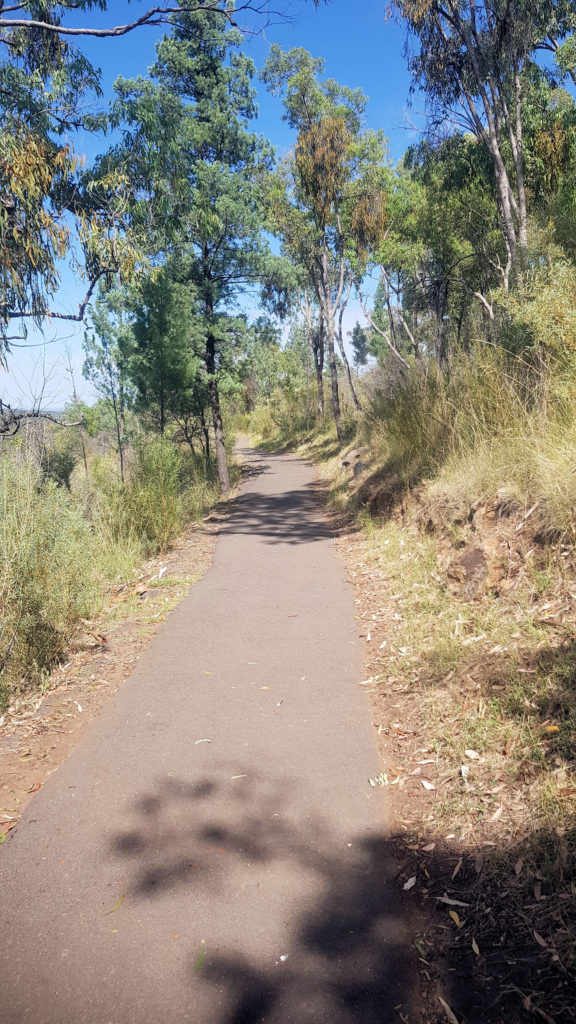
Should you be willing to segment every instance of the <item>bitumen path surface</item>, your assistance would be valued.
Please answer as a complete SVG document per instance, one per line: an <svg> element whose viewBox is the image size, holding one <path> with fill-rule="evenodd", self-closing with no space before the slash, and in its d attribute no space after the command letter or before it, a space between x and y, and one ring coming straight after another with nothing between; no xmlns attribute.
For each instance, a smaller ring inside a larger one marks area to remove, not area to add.
<svg viewBox="0 0 576 1024"><path fill-rule="evenodd" d="M270 456L246 448L249 478L219 537L213 567L163 625L139 665L64 765L48 779L0 850L0 1020L14 1024L181 1024L385 1024L410 1019L413 984L406 926L397 907L387 851L384 795L367 781L379 771L375 732L362 686L362 649L352 592L314 488L312 468L291 455Z"/></svg>

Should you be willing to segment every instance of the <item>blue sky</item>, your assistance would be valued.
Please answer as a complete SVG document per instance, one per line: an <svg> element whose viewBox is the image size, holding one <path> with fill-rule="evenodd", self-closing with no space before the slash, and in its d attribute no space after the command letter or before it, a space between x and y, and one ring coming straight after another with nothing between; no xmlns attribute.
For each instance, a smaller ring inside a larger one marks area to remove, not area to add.
<svg viewBox="0 0 576 1024"><path fill-rule="evenodd" d="M246 36L245 49L258 68L262 66L272 42L277 42L285 49L300 45L326 61L325 74L349 86L362 88L369 98L367 120L370 127L383 129L390 141L390 157L396 161L418 134L407 125L422 122L422 102L415 101L413 108L409 109L409 78L403 54L404 29L385 17L386 0L332 0L317 7L309 0L280 0L277 6L289 16L284 20L275 17L266 29ZM28 349L14 349L9 359L8 372L0 371L0 395L6 400L26 404L37 397L44 378L49 377L44 402L54 407L62 404L71 392L68 362L72 365L78 391L89 402L93 396L90 387L81 377L83 331L78 325L54 321L46 326L44 337L30 332ZM154 60L156 42L162 34L162 29L144 27L119 39L85 39L80 45L93 64L101 69L104 98L95 102L96 109L105 107L113 92L113 83L117 76L131 77L145 73ZM257 82L259 113L256 129L269 138L280 154L294 142L293 133L283 121L280 101L268 95ZM148 6L147 0L130 4L125 0L110 0L107 13L75 14L74 19L80 24L116 25L130 21ZM69 311L77 307L83 296L82 283L65 273L57 307ZM107 141L100 136L86 139L83 146L75 139L76 148L85 151L89 159L107 147ZM349 330L360 312L351 305L344 330ZM238 21L243 26L246 17L239 15Z"/></svg>

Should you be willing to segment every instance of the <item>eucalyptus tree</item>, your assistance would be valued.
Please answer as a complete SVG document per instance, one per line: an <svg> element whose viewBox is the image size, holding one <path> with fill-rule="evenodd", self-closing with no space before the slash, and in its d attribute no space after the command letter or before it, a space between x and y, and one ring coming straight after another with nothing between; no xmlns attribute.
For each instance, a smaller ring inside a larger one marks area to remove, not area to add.
<svg viewBox="0 0 576 1024"><path fill-rule="evenodd" d="M557 54L559 70L569 71L574 68L572 34L576 22L571 3L549 0L527 3L523 0L396 0L392 5L404 18L417 45L414 51L408 50L410 67L415 84L423 88L429 98L438 125L449 119L459 122L484 144L491 160L506 256L500 267L501 282L506 289L516 252L527 245L528 219L524 143L524 114L526 81L534 65L534 54L539 49L551 49Z"/></svg>
<svg viewBox="0 0 576 1024"><path fill-rule="evenodd" d="M114 250L113 227L103 204L95 216L95 194L88 210L82 171L71 141L78 129L91 126L81 107L100 92L98 74L76 47L41 27L30 27L33 13L57 16L60 5L24 3L0 6L0 116L0 355L13 341L25 339L27 322L43 323L60 282L61 264L76 243L73 263L83 261L88 293L105 270L119 265ZM78 311L68 314L53 309L52 315L60 319L81 320L86 306L84 302ZM86 9L94 5L88 0L81 0L73 6ZM11 323L21 321L18 334L11 333Z"/></svg>
<svg viewBox="0 0 576 1024"><path fill-rule="evenodd" d="M327 349L331 381L332 409L338 436L342 434L342 424L335 343L340 340L343 360L347 364L342 335L342 313L350 294L352 278L347 252L349 233L366 202L381 207L379 195L369 189L370 170L385 159L384 140L380 134L367 131L364 124L366 98L361 90L344 87L332 79L322 79L325 62L299 47L286 53L274 44L261 76L272 93L283 95L286 121L297 131L295 153L285 162L283 177L272 196L272 220L287 252L294 258L302 269L301 305L313 344L319 392L319 406L323 404L321 377L324 345ZM308 293L312 293L319 310L318 327L312 330L311 305ZM348 375L354 398L357 402L349 366Z"/></svg>
<svg viewBox="0 0 576 1024"><path fill-rule="evenodd" d="M145 0L133 0L134 14L122 24L114 22L114 5L104 0L15 0L0 6L0 364L13 344L24 345L30 322L41 328L47 319L82 322L99 281L130 280L144 257L138 238L127 232L126 205L131 195L131 184L120 171L99 176L84 168L78 154L80 133L105 127L106 116L92 113L101 95L99 72L82 53L82 41L91 37L113 47L113 39L138 29L168 23L175 14L217 10L226 24L234 25L243 11L258 26L267 23L268 0L239 0L234 7L226 0L161 0L153 5ZM67 309L57 299L66 262L70 273L83 282L84 299ZM7 421L18 422L18 414L4 405Z"/></svg>
<svg viewBox="0 0 576 1024"><path fill-rule="evenodd" d="M219 482L223 495L230 491L219 389L220 375L227 370L226 353L230 335L224 320L242 293L264 279L273 259L262 234L261 179L271 166L272 153L268 144L251 130L250 123L256 113L252 61L239 50L243 38L237 30L227 28L227 15L219 10L174 15L172 33L160 42L150 79L117 82L116 120L124 131L124 142L107 157L108 166L124 167L134 184L137 197L132 209L133 224L146 227L155 251L152 260L162 262L171 254L179 264L178 280L188 288L197 313L196 336L205 366L210 399Z"/></svg>
<svg viewBox="0 0 576 1024"><path fill-rule="evenodd" d="M83 376L91 382L103 402L112 412L117 443L121 481L125 481L125 455L126 411L135 396L129 375L129 366L133 343L132 325L127 313L127 298L125 289L117 289L107 293L101 291L91 309L89 323L84 336L85 359L83 369Z"/></svg>

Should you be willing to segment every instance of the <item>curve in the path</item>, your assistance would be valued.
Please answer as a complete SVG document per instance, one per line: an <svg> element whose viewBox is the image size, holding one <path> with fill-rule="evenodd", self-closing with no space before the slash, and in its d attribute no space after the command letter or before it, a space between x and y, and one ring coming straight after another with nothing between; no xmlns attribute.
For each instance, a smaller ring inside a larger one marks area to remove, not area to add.
<svg viewBox="0 0 576 1024"><path fill-rule="evenodd" d="M312 469L292 456L266 456L246 449L249 474L243 494L221 532L213 567L162 627L142 662L65 765L46 783L0 851L0 1019L13 1024L258 1024L385 1024L410 1019L413 987L406 929L392 895L381 795L367 781L379 768L368 706L360 687L362 660L352 594L315 496Z"/></svg>

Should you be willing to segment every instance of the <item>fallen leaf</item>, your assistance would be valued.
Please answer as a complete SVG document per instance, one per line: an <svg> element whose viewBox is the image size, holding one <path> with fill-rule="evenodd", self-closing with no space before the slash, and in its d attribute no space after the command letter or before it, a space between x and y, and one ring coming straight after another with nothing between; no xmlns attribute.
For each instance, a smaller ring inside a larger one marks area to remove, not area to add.
<svg viewBox="0 0 576 1024"><path fill-rule="evenodd" d="M479 874L482 872L484 865L484 856L480 853L475 856L475 863L474 865L476 873Z"/></svg>
<svg viewBox="0 0 576 1024"><path fill-rule="evenodd" d="M502 813L503 809L503 805L500 805L494 813L489 820L491 821L495 821L499 819Z"/></svg>
<svg viewBox="0 0 576 1024"><path fill-rule="evenodd" d="M471 943L472 949L476 956L480 955L480 951L477 943L475 938L473 938Z"/></svg>
<svg viewBox="0 0 576 1024"><path fill-rule="evenodd" d="M480 755L477 751L470 749L464 751L465 755L470 759L474 760L478 760L480 759Z"/></svg>
<svg viewBox="0 0 576 1024"><path fill-rule="evenodd" d="M407 891L411 889L415 886L416 882L416 876L413 876L407 880L403 887L404 891Z"/></svg>
<svg viewBox="0 0 576 1024"><path fill-rule="evenodd" d="M125 899L125 894L123 894L115 905L110 911L106 912L105 916L108 916L118 910L123 903Z"/></svg>
<svg viewBox="0 0 576 1024"><path fill-rule="evenodd" d="M435 789L435 785L432 783L428 781L423 779L421 782L422 786L428 791L436 790Z"/></svg>
<svg viewBox="0 0 576 1024"><path fill-rule="evenodd" d="M448 911L450 917L454 922L456 924L457 928L461 928L461 924L459 916L457 912L453 910Z"/></svg>
<svg viewBox="0 0 576 1024"><path fill-rule="evenodd" d="M524 862L524 858L520 857L517 861L514 869L517 876L521 874L523 868Z"/></svg>
<svg viewBox="0 0 576 1024"><path fill-rule="evenodd" d="M455 906L463 907L465 908L471 904L463 902L459 900L450 898L447 896L440 897L436 896L435 899L440 902L444 903L448 905Z"/></svg>
<svg viewBox="0 0 576 1024"><path fill-rule="evenodd" d="M543 948L549 947L547 942L538 932L534 930L533 935L537 943Z"/></svg>
<svg viewBox="0 0 576 1024"><path fill-rule="evenodd" d="M438 999L442 1006L445 1012L447 1018L450 1024L459 1024L458 1019L450 1007L442 997L438 995Z"/></svg>
<svg viewBox="0 0 576 1024"><path fill-rule="evenodd" d="M545 730L548 733L555 733L559 731L559 726L557 725L548 725Z"/></svg>
<svg viewBox="0 0 576 1024"><path fill-rule="evenodd" d="M460 858L455 867L451 877L452 881L455 879L459 872L463 864L463 857L460 857Z"/></svg>
<svg viewBox="0 0 576 1024"><path fill-rule="evenodd" d="M26 792L29 794L36 792L41 788L41 783L34 783Z"/></svg>
<svg viewBox="0 0 576 1024"><path fill-rule="evenodd" d="M430 852L434 850L436 845L434 842L422 847L422 852Z"/></svg>
<svg viewBox="0 0 576 1024"><path fill-rule="evenodd" d="M201 950L193 968L194 972L197 973L201 967L204 961L205 957L205 950Z"/></svg>

